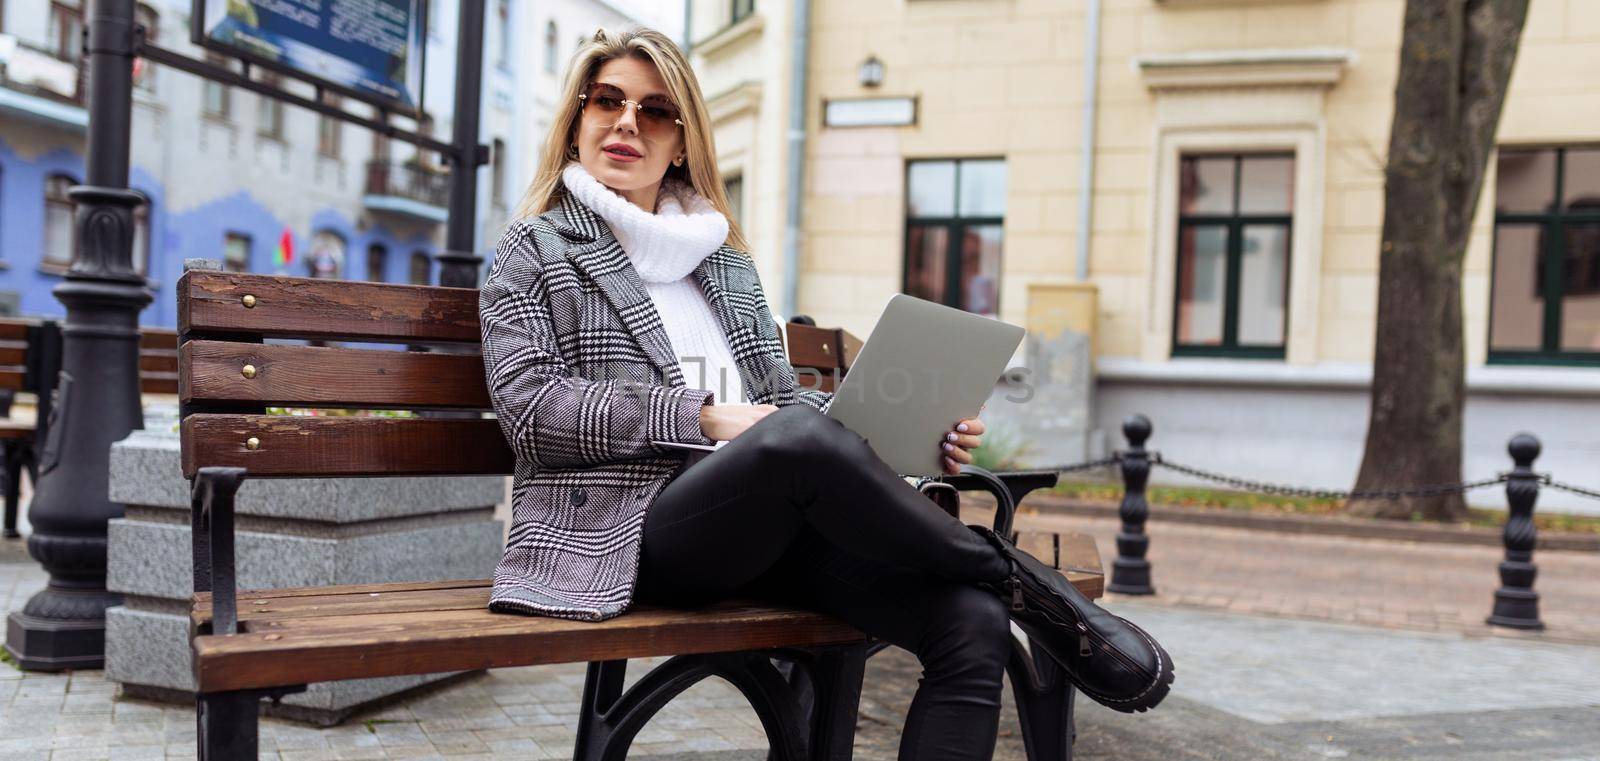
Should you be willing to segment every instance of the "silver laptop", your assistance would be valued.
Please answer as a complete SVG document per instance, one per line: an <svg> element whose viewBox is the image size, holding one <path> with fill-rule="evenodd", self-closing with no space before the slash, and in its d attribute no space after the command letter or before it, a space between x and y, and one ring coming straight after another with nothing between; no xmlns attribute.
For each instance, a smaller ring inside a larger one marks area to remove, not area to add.
<svg viewBox="0 0 1600 761"><path fill-rule="evenodd" d="M1018 326L903 294L892 296L834 395L826 413L866 439L879 457L903 476L932 476L942 474L943 436L960 420L974 416L993 390L1026 332ZM710 452L729 442L705 445L660 441L662 446Z"/></svg>
<svg viewBox="0 0 1600 761"><path fill-rule="evenodd" d="M991 394L1026 332L1022 327L900 293L891 298L827 408L827 414L865 438L882 460L904 476L932 476L941 474L942 438L959 420L973 417Z"/></svg>

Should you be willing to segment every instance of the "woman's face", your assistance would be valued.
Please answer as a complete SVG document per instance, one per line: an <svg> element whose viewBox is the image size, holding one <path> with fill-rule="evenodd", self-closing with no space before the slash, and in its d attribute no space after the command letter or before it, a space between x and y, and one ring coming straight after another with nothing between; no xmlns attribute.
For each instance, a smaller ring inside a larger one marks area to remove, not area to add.
<svg viewBox="0 0 1600 761"><path fill-rule="evenodd" d="M649 211L653 210L655 192L673 160L684 153L683 128L674 122L680 111L667 94L666 84L653 64L633 57L612 59L603 64L587 91L588 97L581 112L575 137L581 165L598 181ZM622 99L633 103L621 104Z"/></svg>

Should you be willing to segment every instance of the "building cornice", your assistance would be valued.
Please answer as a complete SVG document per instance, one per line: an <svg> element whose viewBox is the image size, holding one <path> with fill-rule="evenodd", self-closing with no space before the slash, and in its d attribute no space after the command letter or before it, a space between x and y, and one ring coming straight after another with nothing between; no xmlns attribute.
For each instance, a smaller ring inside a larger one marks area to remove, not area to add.
<svg viewBox="0 0 1600 761"><path fill-rule="evenodd" d="M1211 50L1139 56L1132 60L1150 90L1173 90L1236 87L1288 86L1330 87L1339 81L1345 68L1356 61L1356 51L1348 48L1315 47L1290 49L1273 48L1269 49Z"/></svg>
<svg viewBox="0 0 1600 761"><path fill-rule="evenodd" d="M695 43L692 47L694 54L713 59L728 51L742 41L752 37L758 37L765 27L764 14L758 12L751 14L738 22L725 27L703 40Z"/></svg>
<svg viewBox="0 0 1600 761"><path fill-rule="evenodd" d="M757 80L746 80L707 99L707 111L712 124L718 124L744 113L756 111L759 107L762 95L762 83Z"/></svg>

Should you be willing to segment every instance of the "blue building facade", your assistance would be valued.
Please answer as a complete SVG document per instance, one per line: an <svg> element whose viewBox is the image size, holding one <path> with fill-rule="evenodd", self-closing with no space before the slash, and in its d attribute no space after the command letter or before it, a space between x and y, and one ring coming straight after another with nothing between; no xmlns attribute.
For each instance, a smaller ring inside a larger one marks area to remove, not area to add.
<svg viewBox="0 0 1600 761"><path fill-rule="evenodd" d="M362 129L180 72L142 63L135 70L130 186L149 201L138 217L136 252L155 298L140 319L144 325L170 327L176 323L175 288L185 258L221 259L230 270L408 283L436 281L435 257L444 244L446 174L437 157ZM86 123L83 79L75 44L85 4L70 0L19 0L0 4L0 312L61 317L65 309L50 291L61 282L72 252L71 204L64 189L83 181ZM188 43L188 1L156 0L137 5L140 19L162 45L200 59L207 54ZM428 37L429 82L451 82L454 33ZM435 122L419 126L397 119L402 126L448 134L449 87L424 105ZM494 243L490 224L481 224L477 241L481 256L489 257ZM487 220L502 210L483 188L478 219ZM292 240L293 260L285 265L278 261L279 240L287 233ZM484 143L504 144L510 134L491 134L487 123Z"/></svg>

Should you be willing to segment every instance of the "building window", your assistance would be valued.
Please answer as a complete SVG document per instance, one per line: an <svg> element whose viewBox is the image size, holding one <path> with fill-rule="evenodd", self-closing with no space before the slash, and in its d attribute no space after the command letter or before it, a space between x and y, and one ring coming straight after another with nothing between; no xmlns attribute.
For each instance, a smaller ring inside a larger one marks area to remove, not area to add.
<svg viewBox="0 0 1600 761"><path fill-rule="evenodd" d="M336 279L342 276L345 257L346 243L343 237L333 231L323 230L315 234L306 262L309 276L315 278Z"/></svg>
<svg viewBox="0 0 1600 761"><path fill-rule="evenodd" d="M1600 364L1600 146L1533 149L1502 149L1498 158L1489 349L1491 360L1514 362L1575 362Z"/></svg>
<svg viewBox="0 0 1600 761"><path fill-rule="evenodd" d="M133 210L134 232L132 251L132 262L134 271L141 275L148 275L151 252L151 235L150 222L153 202L147 194L135 190L144 200Z"/></svg>
<svg viewBox="0 0 1600 761"><path fill-rule="evenodd" d="M67 191L78 182L68 175L57 174L47 177L45 192L45 217L43 267L50 269L65 269L71 266L75 249L76 226L74 220L74 204Z"/></svg>
<svg viewBox="0 0 1600 761"><path fill-rule="evenodd" d="M992 317L997 317L1007 180L1007 169L1004 159L916 161L907 164L907 228L903 290L910 295Z"/></svg>
<svg viewBox="0 0 1600 761"><path fill-rule="evenodd" d="M743 225L742 211L743 193L743 183L742 174L729 176L724 179L724 189L729 211L736 225Z"/></svg>
<svg viewBox="0 0 1600 761"><path fill-rule="evenodd" d="M236 232L229 232L225 234L223 255L223 263L225 271L231 272L246 273L250 271L252 239L249 235Z"/></svg>
<svg viewBox="0 0 1600 761"><path fill-rule="evenodd" d="M318 115L318 151L320 155L332 158L339 158L341 154L342 143L343 123L338 119L325 115ZM329 94L324 97L324 104L337 108L342 106L342 98L336 95Z"/></svg>
<svg viewBox="0 0 1600 761"><path fill-rule="evenodd" d="M432 259L425 251L416 251L411 256L410 260L409 277L410 283L420 285L430 285L432 275Z"/></svg>
<svg viewBox="0 0 1600 761"><path fill-rule="evenodd" d="M492 142L491 159L491 200L494 205L502 207L506 205L505 178L506 160L505 154L506 144L501 138L494 138Z"/></svg>
<svg viewBox="0 0 1600 761"><path fill-rule="evenodd" d="M1176 301L1173 355L1283 358L1285 350L1294 175L1294 156L1283 154L1184 156L1180 166Z"/></svg>
<svg viewBox="0 0 1600 761"><path fill-rule="evenodd" d="M146 41L153 43L158 42L159 24L159 14L149 5L141 3L136 6L135 15L136 23L144 28ZM141 91L152 94L155 90L155 73L150 62L143 58L135 58L133 65L133 81L136 88Z"/></svg>
<svg viewBox="0 0 1600 761"><path fill-rule="evenodd" d="M373 243L368 246L366 263L367 269L367 280L374 282L385 282L388 253L386 247L378 243Z"/></svg>
<svg viewBox="0 0 1600 761"><path fill-rule="evenodd" d="M204 115L222 119L226 119L230 117L231 91L228 86L206 78L202 84L202 111ZM205 55L207 64L232 69L229 60L222 56L209 52Z"/></svg>
<svg viewBox="0 0 1600 761"><path fill-rule="evenodd" d="M52 53L61 59L75 63L80 61L82 54L83 11L79 2L62 0L56 0L50 4L48 33Z"/></svg>
<svg viewBox="0 0 1600 761"><path fill-rule="evenodd" d="M554 20L548 20L545 32L544 69L546 73L555 74L558 70L558 26ZM586 40L580 36L579 43L580 47Z"/></svg>
<svg viewBox="0 0 1600 761"><path fill-rule="evenodd" d="M497 0L496 5L497 28L496 47L496 62L499 68L507 70L512 69L513 32L510 0Z"/></svg>
<svg viewBox="0 0 1600 761"><path fill-rule="evenodd" d="M257 94L257 131L260 136L281 141L284 136L284 111L282 102L274 98ZM276 88L282 87L281 76L271 73L262 75L261 82L269 87Z"/></svg>
<svg viewBox="0 0 1600 761"><path fill-rule="evenodd" d="M754 9L754 0L731 0L730 24L737 23L752 14Z"/></svg>

